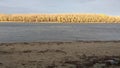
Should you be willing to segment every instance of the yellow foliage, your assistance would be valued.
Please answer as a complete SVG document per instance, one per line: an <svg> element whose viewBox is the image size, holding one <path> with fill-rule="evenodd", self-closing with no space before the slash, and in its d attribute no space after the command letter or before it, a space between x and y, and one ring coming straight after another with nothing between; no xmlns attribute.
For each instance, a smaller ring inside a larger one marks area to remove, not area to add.
<svg viewBox="0 0 120 68"><path fill-rule="evenodd" d="M0 22L37 22L44 23L42 22L49 23L47 22L54 23L120 23L120 16L110 16L103 14L0 14Z"/></svg>

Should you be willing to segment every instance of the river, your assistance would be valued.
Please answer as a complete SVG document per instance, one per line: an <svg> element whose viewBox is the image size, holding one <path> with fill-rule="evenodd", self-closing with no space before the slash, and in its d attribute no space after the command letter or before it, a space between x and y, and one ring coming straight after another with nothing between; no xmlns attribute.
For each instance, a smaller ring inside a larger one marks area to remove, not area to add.
<svg viewBox="0 0 120 68"><path fill-rule="evenodd" d="M53 23L55 24L45 23L39 23L35 24L25 23L0 23L0 42L39 42L46 41L44 42L49 41L70 41L83 40L90 41L94 40L101 41L99 40L103 41L120 40L120 24L69 24L63 23L65 24L59 23L60 24Z"/></svg>

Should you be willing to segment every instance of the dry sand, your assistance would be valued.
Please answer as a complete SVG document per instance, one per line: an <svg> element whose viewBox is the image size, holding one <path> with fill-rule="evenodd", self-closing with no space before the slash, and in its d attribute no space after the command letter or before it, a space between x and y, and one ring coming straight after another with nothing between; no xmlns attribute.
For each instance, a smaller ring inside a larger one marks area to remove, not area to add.
<svg viewBox="0 0 120 68"><path fill-rule="evenodd" d="M105 63L105 61L110 60L113 58L117 58L119 61L120 57L120 43L119 41L105 42L95 41L97 42L88 42L80 41L78 42L42 42L24 43L0 43L0 68L85 68L84 66L89 66L87 67L86 68L91 68L95 67L95 65L98 61L98 60ZM113 65L111 66L115 66L112 68L120 68L119 64L116 65L118 66ZM106 58L107 56L107 60L105 60ZM108 59L109 58L111 59Z"/></svg>

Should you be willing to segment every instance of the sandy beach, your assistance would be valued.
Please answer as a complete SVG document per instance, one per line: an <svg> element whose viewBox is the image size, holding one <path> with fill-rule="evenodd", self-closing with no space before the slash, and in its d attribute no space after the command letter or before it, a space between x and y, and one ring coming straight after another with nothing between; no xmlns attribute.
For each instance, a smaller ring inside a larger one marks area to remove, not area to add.
<svg viewBox="0 0 120 68"><path fill-rule="evenodd" d="M36 42L26 43L28 42L20 43L0 43L0 68L86 68L84 67L91 68L95 68L96 63L100 63L99 62L106 64L109 59L110 60L117 59L118 63L116 65L112 65L113 67L114 68L119 68L120 62L120 41L85 41L77 41L75 42ZM106 66L106 68L109 68L112 66L109 63L108 67Z"/></svg>

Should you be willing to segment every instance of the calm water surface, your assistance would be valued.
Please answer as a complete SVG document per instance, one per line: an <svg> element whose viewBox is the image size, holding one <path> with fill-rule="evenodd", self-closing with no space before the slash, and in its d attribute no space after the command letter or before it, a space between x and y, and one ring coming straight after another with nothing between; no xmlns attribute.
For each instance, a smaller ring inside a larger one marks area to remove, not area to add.
<svg viewBox="0 0 120 68"><path fill-rule="evenodd" d="M49 41L68 41L85 40L89 41L94 40L100 40L104 41L105 39L105 41L116 40L120 40L120 24L46 24L48 23L44 24L37 24L21 23L0 23L0 42L32 42Z"/></svg>

